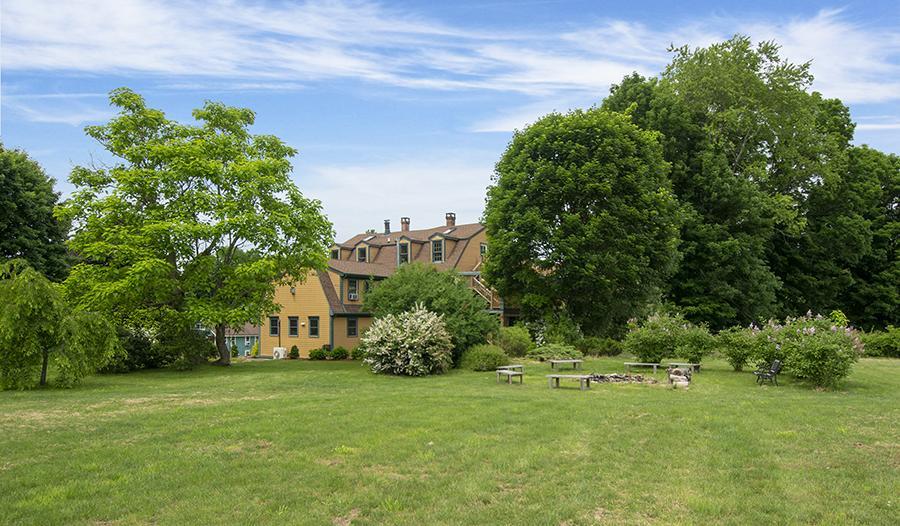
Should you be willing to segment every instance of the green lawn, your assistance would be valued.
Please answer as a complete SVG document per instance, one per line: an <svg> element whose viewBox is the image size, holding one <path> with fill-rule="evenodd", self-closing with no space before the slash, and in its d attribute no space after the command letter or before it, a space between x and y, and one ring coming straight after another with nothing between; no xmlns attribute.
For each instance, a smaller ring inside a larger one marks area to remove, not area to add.
<svg viewBox="0 0 900 526"><path fill-rule="evenodd" d="M734 373L722 362L709 363L689 391L673 391L660 386L600 385L585 393L576 388L548 390L545 364L530 364L524 387L497 385L491 373L454 372L445 376L417 379L373 376L356 362L271 362L239 364L227 369L206 367L190 373L156 372L91 377L79 389L0 393L0 524L347 524L595 524L599 523L834 524L900 524L900 361L866 359L858 364L840 392L817 392L784 379L782 388L757 387L749 373ZM623 359L588 361L586 371L617 372Z"/></svg>

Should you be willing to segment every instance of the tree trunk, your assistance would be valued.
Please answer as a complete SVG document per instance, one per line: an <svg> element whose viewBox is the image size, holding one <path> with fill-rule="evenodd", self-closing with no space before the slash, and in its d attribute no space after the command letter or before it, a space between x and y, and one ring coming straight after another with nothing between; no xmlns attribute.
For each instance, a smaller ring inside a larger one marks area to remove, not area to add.
<svg viewBox="0 0 900 526"><path fill-rule="evenodd" d="M49 352L49 351L45 349L43 352L42 362L42 366L40 380L40 386L46 386Z"/></svg>
<svg viewBox="0 0 900 526"><path fill-rule="evenodd" d="M217 365L231 365L231 353L226 344L225 339L225 334L226 326L223 324L217 324L215 327L215 341L217 350L219 354L219 359L214 363Z"/></svg>

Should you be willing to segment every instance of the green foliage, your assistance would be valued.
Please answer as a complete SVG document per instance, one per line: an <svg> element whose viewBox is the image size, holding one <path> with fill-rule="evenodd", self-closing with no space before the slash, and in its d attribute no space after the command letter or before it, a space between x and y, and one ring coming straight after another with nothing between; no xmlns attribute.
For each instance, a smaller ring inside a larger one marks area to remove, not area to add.
<svg viewBox="0 0 900 526"><path fill-rule="evenodd" d="M230 349L231 357L233 358L237 357L239 353L237 345L233 342Z"/></svg>
<svg viewBox="0 0 900 526"><path fill-rule="evenodd" d="M24 260L14 260L0 265L0 389L28 389L39 383L46 384L48 365L53 365L56 372L55 384L61 387L71 387L107 364L121 349L114 329L108 321L97 314L69 308L60 291L60 287L29 266Z"/></svg>
<svg viewBox="0 0 900 526"><path fill-rule="evenodd" d="M310 360L326 360L328 357L328 351L322 348L317 348L309 351L308 355Z"/></svg>
<svg viewBox="0 0 900 526"><path fill-rule="evenodd" d="M671 190L658 133L639 129L625 115L594 109L564 114L550 114L515 135L497 165L496 174L488 191L484 220L492 246L482 269L487 281L505 297L517 299L528 318L537 319L563 312L582 327L591 327L592 334L615 335L648 300L656 297L677 264L678 229L677 204Z"/></svg>
<svg viewBox="0 0 900 526"><path fill-rule="evenodd" d="M705 326L696 326L687 321L680 313L655 313L639 323L634 321L629 324L629 330L623 343L623 348L643 362L652 363L659 363L668 358L679 357L694 363L699 363L704 355L711 351L715 344L715 340Z"/></svg>
<svg viewBox="0 0 900 526"><path fill-rule="evenodd" d="M885 331L880 331L864 333L860 335L864 345L865 355L870 356L900 358L900 327L889 326Z"/></svg>
<svg viewBox="0 0 900 526"><path fill-rule="evenodd" d="M177 370L190 370L200 365L209 363L210 359L219 356L216 347L207 332L193 329L195 328L173 324L165 326L159 335L158 339L154 344L156 353L172 356L173 360L171 366Z"/></svg>
<svg viewBox="0 0 900 526"><path fill-rule="evenodd" d="M351 352L351 360L364 360L366 356L365 349L360 346L356 346Z"/></svg>
<svg viewBox="0 0 900 526"><path fill-rule="evenodd" d="M572 346L558 343L549 343L531 350L527 353L526 357L533 360L544 361L551 359L578 359L583 357L583 354Z"/></svg>
<svg viewBox="0 0 900 526"><path fill-rule="evenodd" d="M453 343L450 335L440 315L429 311L419 303L411 310L398 315L390 314L377 318L363 335L360 344L365 350L366 356L365 361L375 373L383 373L399 375L418 376L443 373L451 367Z"/></svg>
<svg viewBox="0 0 900 526"><path fill-rule="evenodd" d="M98 141L116 161L97 167L75 167L70 178L76 190L58 210L60 217L77 225L69 246L82 257L67 279L67 292L78 306L110 313L114 319L155 331L199 322L217 329L220 363L230 363L230 355L224 343L224 328L257 321L267 312L275 311L274 292L276 285L288 283L325 263L333 232L317 201L305 198L292 181L290 158L297 152L274 136L249 134L255 118L252 111L209 102L192 113L200 124L186 125L167 119L161 111L148 108L140 95L124 88L111 91L110 102L121 111L108 124L87 127L87 134ZM254 247L245 253L240 247Z"/></svg>
<svg viewBox="0 0 900 526"><path fill-rule="evenodd" d="M143 369L153 369L160 368L170 365L175 357L161 352L158 346L154 346L151 338L145 331L132 327L118 327L117 332L121 349L101 370L101 372L122 373Z"/></svg>
<svg viewBox="0 0 900 526"><path fill-rule="evenodd" d="M329 355L332 360L346 360L350 354L348 350L343 347L339 346L331 350Z"/></svg>
<svg viewBox="0 0 900 526"><path fill-rule="evenodd" d="M566 312L558 312L545 316L539 330L539 343L558 343L568 345L574 345L582 339L584 335L578 323Z"/></svg>
<svg viewBox="0 0 900 526"><path fill-rule="evenodd" d="M460 365L461 368L476 371L491 371L501 366L509 364L509 357L505 351L499 346L487 344L483 344L474 346L466 350L463 354Z"/></svg>
<svg viewBox="0 0 900 526"><path fill-rule="evenodd" d="M806 380L816 387L833 388L849 374L852 366L862 353L863 346L856 331L850 327L839 325L832 319L807 314L801 318L788 318L783 325L773 325L771 337L776 346L780 348L785 357L784 366L786 371L798 378Z"/></svg>
<svg viewBox="0 0 900 526"><path fill-rule="evenodd" d="M292 345L289 352L288 357L293 360L299 359L300 354L299 349L297 345Z"/></svg>
<svg viewBox="0 0 900 526"><path fill-rule="evenodd" d="M591 336L586 336L577 342L575 346L579 351L588 356L616 356L622 353L623 349L623 344L619 341L611 338L607 338Z"/></svg>
<svg viewBox="0 0 900 526"><path fill-rule="evenodd" d="M768 343L765 335L754 325L749 328L734 327L720 331L716 336L716 348L726 359L735 371L742 371L744 366L764 353L763 349ZM771 363L771 359L767 363Z"/></svg>
<svg viewBox="0 0 900 526"><path fill-rule="evenodd" d="M683 261L670 286L670 296L689 320L719 329L737 324L743 325L778 314L779 299L795 311L807 300L795 293L800 285L806 291L818 287L817 273L802 269L802 275L789 276L807 254L798 240L807 226L807 199L823 181L830 181L841 174L853 128L846 106L808 91L812 80L808 64L793 64L780 57L778 46L768 41L754 46L747 37L737 36L725 42L698 49L678 48L660 80L631 75L614 87L602 107L620 112L630 108L633 121L643 128L661 132L666 159L671 165L672 186L682 206L684 220L681 230ZM839 227L849 234L860 225L855 221ZM855 240L841 251L842 255L861 247ZM836 246L843 242L839 236L832 241ZM787 286L779 295L782 280Z"/></svg>
<svg viewBox="0 0 900 526"><path fill-rule="evenodd" d="M259 357L260 353L260 351L259 342L255 342L252 347L251 350L250 355L253 357Z"/></svg>
<svg viewBox="0 0 900 526"><path fill-rule="evenodd" d="M498 332L492 338L492 342L504 350L508 356L515 357L525 356L530 350L534 348L534 344L527 328L521 325L507 327L500 327Z"/></svg>
<svg viewBox="0 0 900 526"><path fill-rule="evenodd" d="M413 309L417 305L442 316L445 325L452 338L454 363L457 363L463 350L486 341L487 337L497 330L498 323L495 317L486 312L487 305L484 299L473 292L468 286L464 278L454 270L440 271L433 266L419 263L404 264L388 279L381 281L366 294L364 300L364 309L379 318L391 314L396 315Z"/></svg>
<svg viewBox="0 0 900 526"><path fill-rule="evenodd" d="M15 258L25 259L29 265L53 281L62 281L68 272L69 262L65 242L69 224L54 217L54 209L59 195L53 189L54 180L48 177L41 167L23 151L7 149L0 142L0 221L0 261Z"/></svg>

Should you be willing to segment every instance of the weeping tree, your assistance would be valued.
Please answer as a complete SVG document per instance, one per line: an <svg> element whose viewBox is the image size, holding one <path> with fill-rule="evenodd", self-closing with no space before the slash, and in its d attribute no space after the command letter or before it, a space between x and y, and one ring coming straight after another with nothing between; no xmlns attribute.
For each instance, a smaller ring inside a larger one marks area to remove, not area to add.
<svg viewBox="0 0 900 526"><path fill-rule="evenodd" d="M0 389L28 389L38 383L46 386L49 365L53 365L56 372L55 385L71 387L106 364L120 348L113 325L100 315L77 309L71 309L65 300L60 287L19 259L0 265Z"/></svg>
<svg viewBox="0 0 900 526"><path fill-rule="evenodd" d="M290 159L297 152L272 135L253 135L248 130L256 118L251 110L210 102L192 113L199 124L183 124L168 119L162 111L148 107L140 95L123 87L112 92L109 100L121 112L107 124L86 128L87 135L95 139L117 160L108 167L76 167L70 177L77 190L58 212L74 225L70 246L79 258L65 286L78 305L109 312L128 325L139 325L157 331L189 333L196 322L214 328L219 364L230 364L231 354L225 342L225 329L259 321L262 316L279 308L274 302L275 286L306 275L310 269L324 267L333 233L318 201L305 198L291 179Z"/></svg>

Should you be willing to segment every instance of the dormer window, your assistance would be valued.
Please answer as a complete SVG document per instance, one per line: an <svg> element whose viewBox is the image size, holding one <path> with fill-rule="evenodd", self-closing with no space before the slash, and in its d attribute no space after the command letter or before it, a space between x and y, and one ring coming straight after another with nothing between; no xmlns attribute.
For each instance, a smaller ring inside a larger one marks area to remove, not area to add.
<svg viewBox="0 0 900 526"><path fill-rule="evenodd" d="M335 259L339 260L340 258L340 249L332 249L331 252L331 259Z"/></svg>
<svg viewBox="0 0 900 526"><path fill-rule="evenodd" d="M481 243L480 246L480 255L482 259L483 259L487 252L487 244L485 243Z"/></svg>
<svg viewBox="0 0 900 526"><path fill-rule="evenodd" d="M438 263L443 262L444 254L443 256L444 248L444 241L441 239L436 239L431 242L432 254L432 263Z"/></svg>
<svg viewBox="0 0 900 526"><path fill-rule="evenodd" d="M358 247L357 250L357 261L360 262L367 262L367 247Z"/></svg>
<svg viewBox="0 0 900 526"><path fill-rule="evenodd" d="M400 264L409 263L409 256L410 244L407 242L402 242L398 244L398 263Z"/></svg>
<svg viewBox="0 0 900 526"><path fill-rule="evenodd" d="M358 286L358 280L351 278L348 281L348 301L359 301Z"/></svg>

